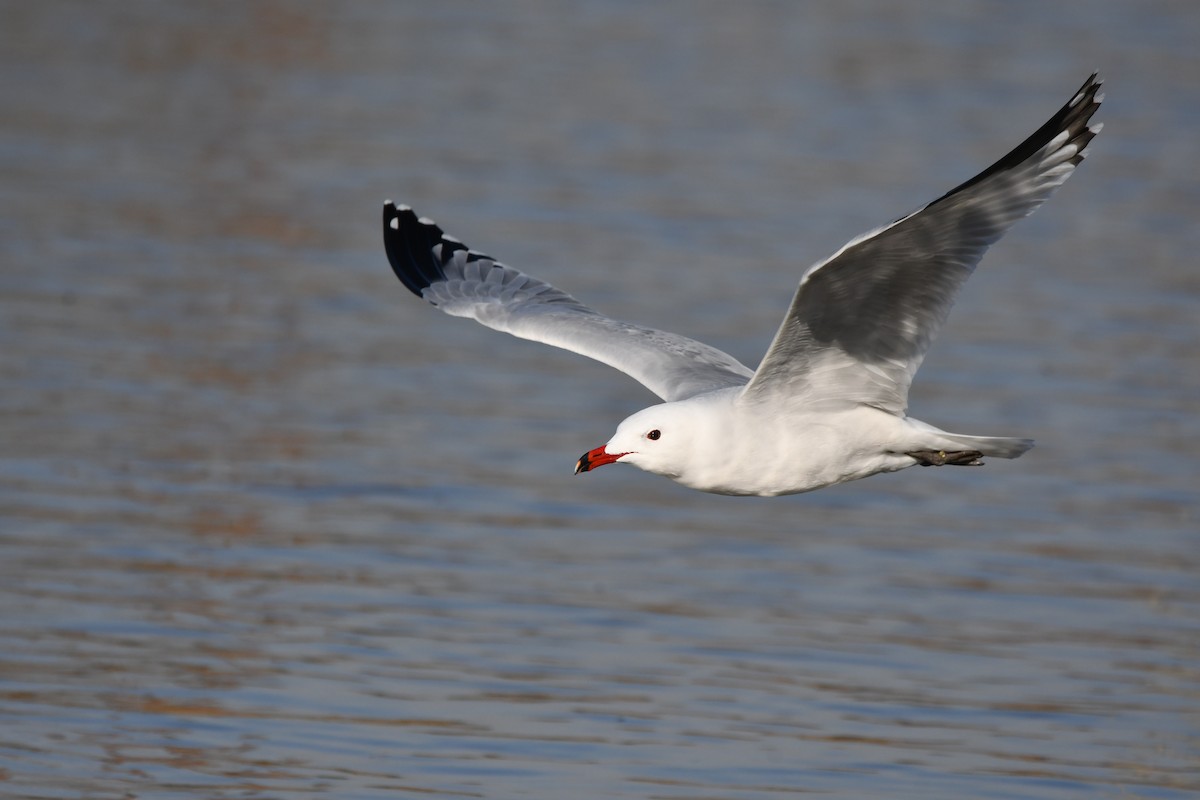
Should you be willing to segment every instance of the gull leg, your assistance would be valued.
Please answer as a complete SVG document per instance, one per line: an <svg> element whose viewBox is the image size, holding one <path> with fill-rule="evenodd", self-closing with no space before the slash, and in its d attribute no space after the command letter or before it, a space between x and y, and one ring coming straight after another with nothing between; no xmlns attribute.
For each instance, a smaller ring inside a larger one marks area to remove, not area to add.
<svg viewBox="0 0 1200 800"><path fill-rule="evenodd" d="M907 452L906 455L916 459L918 464L922 466L941 466L945 465L978 466L983 465L982 452L970 450L965 451L925 450Z"/></svg>

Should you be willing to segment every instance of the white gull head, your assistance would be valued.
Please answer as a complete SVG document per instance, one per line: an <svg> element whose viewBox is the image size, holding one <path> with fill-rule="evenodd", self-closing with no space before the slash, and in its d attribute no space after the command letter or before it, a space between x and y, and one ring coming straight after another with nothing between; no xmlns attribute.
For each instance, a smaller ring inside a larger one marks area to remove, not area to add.
<svg viewBox="0 0 1200 800"><path fill-rule="evenodd" d="M691 483L687 478L697 471L694 463L706 453L714 449L711 442L701 440L710 439L722 432L711 412L705 413L713 403L691 400L657 404L633 414L619 424L615 433L607 443L584 454L576 463L575 474L586 472L606 464L619 462L631 464L647 472L668 477L687 485Z"/></svg>

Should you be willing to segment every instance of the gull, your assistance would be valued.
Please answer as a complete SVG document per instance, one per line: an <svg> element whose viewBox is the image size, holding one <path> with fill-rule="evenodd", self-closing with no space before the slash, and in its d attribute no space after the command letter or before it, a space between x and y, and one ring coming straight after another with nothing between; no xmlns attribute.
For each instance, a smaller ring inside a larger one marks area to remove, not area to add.
<svg viewBox="0 0 1200 800"><path fill-rule="evenodd" d="M608 442L585 453L575 465L576 475L610 463L627 463L697 490L728 495L776 496L803 492L913 466L980 465L984 457L1014 459L1034 446L1030 439L950 433L906 415L910 384L962 285L990 246L1020 219L1032 213L1072 174L1101 125L1088 123L1103 99L1097 74L1092 74L1065 106L1013 150L985 170L918 210L855 238L804 273L787 312L762 361L754 371L722 351L686 337L617 320L597 312L561 290L472 249L408 207L386 201L383 212L385 250L395 274L410 291L449 315L471 318L492 329L585 355L630 375L663 400L622 420Z"/></svg>

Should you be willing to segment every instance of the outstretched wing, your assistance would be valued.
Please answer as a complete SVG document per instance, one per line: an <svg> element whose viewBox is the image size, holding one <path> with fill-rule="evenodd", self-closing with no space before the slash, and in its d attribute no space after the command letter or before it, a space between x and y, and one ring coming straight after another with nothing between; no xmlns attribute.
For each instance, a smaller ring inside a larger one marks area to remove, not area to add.
<svg viewBox="0 0 1200 800"><path fill-rule="evenodd" d="M753 372L725 352L685 337L614 320L595 311L547 283L506 266L445 234L432 220L417 217L411 208L386 202L383 212L385 249L393 270L408 289L450 315L471 318L486 326L525 339L542 342L592 358L632 376L664 400L677 400L721 388L744 385Z"/></svg>
<svg viewBox="0 0 1200 800"><path fill-rule="evenodd" d="M1033 212L1071 175L1100 126L1087 124L1104 97L1097 94L1100 83L1094 73L1059 112L1017 147L986 170L916 212L852 240L830 258L811 267L802 278L790 308L764 359L742 395L745 400L791 394L807 404L868 404L900 415L905 411L910 382L949 311L957 291L989 247L1017 221Z"/></svg>

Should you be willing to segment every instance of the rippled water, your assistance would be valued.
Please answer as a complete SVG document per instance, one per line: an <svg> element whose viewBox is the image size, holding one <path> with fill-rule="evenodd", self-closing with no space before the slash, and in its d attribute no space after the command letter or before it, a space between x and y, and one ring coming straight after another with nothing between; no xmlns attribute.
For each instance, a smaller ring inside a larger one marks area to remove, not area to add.
<svg viewBox="0 0 1200 800"><path fill-rule="evenodd" d="M265 4L6 3L1 31L0 253L0 796L38 798L528 797L769 798L809 793L857 798L1189 798L1200 788L1200 307L1198 12L1191 3L919 3L888 11L871 4ZM1104 132L1073 182L986 258L917 380L913 413L950 429L1038 438L1029 456L977 470L910 470L808 495L764 501L699 495L626 467L572 478L573 460L653 397L609 369L436 314L397 285L382 254L378 212L385 197L411 203L462 237L614 314L698 336L755 363L804 268L856 234L936 196L994 159L1047 118L1094 67L1109 78Z"/></svg>

